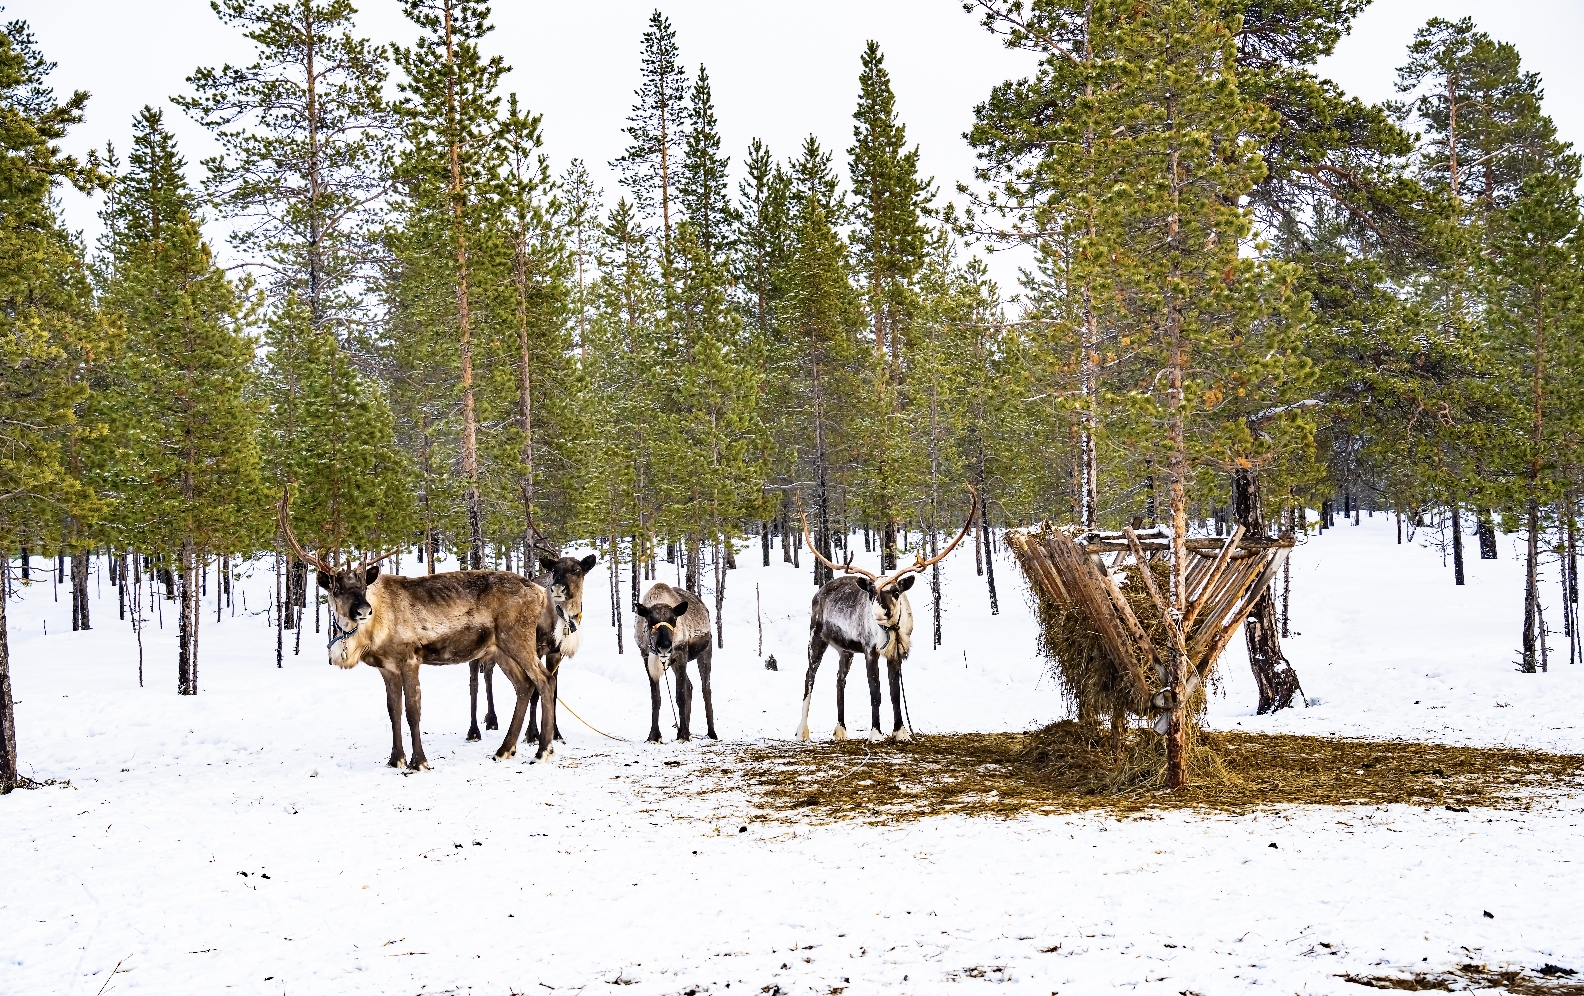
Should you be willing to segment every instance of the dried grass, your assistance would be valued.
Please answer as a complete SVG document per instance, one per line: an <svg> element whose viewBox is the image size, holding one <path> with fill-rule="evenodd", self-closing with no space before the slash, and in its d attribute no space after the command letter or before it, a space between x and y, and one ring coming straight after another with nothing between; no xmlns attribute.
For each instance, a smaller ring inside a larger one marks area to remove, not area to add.
<svg viewBox="0 0 1584 996"><path fill-rule="evenodd" d="M1026 733L921 736L908 743L823 742L762 744L741 750L736 767L721 772L746 790L766 815L820 821L892 822L950 813L1006 817L1025 814L1097 810L1120 814L1183 808L1238 812L1283 805L1375 805L1395 803L1454 808L1526 809L1548 790L1577 791L1584 776L1584 757L1508 748L1477 748L1394 741L1345 740L1300 736L1198 731L1190 745L1190 786L1172 793L1161 786L1163 740L1149 731L1129 731L1120 764L1112 757L1110 731L1071 720Z"/></svg>
<svg viewBox="0 0 1584 996"><path fill-rule="evenodd" d="M1401 991L1466 991L1478 989L1491 989L1519 996L1584 996L1584 984L1570 979L1576 972L1551 965L1528 971L1516 969L1493 970L1482 964L1464 964L1455 969L1432 973L1420 972L1405 976L1344 974L1339 977L1353 984L1378 989Z"/></svg>

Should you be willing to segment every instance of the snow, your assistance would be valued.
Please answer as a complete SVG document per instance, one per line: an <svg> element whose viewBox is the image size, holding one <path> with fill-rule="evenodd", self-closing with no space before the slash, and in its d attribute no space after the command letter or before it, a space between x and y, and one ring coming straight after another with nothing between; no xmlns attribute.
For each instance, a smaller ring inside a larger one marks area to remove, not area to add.
<svg viewBox="0 0 1584 996"><path fill-rule="evenodd" d="M1364 992L1337 976L1443 970L1462 963L1584 968L1584 880L1574 868L1581 803L1571 796L1527 811L1429 811L1407 807L1290 807L1241 817L1177 811L1139 820L1074 814L1002 820L949 816L889 826L813 825L762 819L734 792L695 793L744 740L792 737L801 707L810 578L779 561L764 569L753 544L728 578L726 648L715 652L719 744L612 742L563 713L564 744L551 764L491 760L499 732L468 745L466 668L424 669L424 739L434 770L407 777L383 766L389 745L381 682L372 669L326 666L319 636L274 667L274 633L260 613L204 621L199 696L176 696L172 619L147 633L147 687L137 687L135 650L107 582L99 591L92 632L69 633L69 604L38 583L8 607L24 770L71 784L5 796L0 809L7 845L0 860L0 993L522 993L627 983L626 993L936 993L1001 982L1040 996L1124 987L1143 993ZM1469 561L1469 585L1456 589L1438 551L1395 541L1391 518L1378 515L1307 541L1293 559L1291 656L1313 706L1255 718L1255 692L1239 645L1224 658L1211 723L1260 730L1532 746L1582 753L1579 672L1556 637L1548 675L1515 673L1522 574L1510 541L1496 562ZM997 557L1002 613L994 618L968 548L947 562L945 645L932 651L926 587L916 587L914 651L904 670L912 722L919 732L1021 729L1062 716L1063 700L1032 651L1034 626L1015 564ZM583 648L563 672L562 697L600 730L638 742L649 727L647 680L630 644L617 656L603 567L588 578ZM828 654L813 699L815 737L834 728L835 657ZM850 723L860 727L868 698L861 678L849 684ZM252 607L264 604L272 578L261 566L246 583ZM767 672L757 654L756 585L765 623L764 649L781 667Z"/></svg>

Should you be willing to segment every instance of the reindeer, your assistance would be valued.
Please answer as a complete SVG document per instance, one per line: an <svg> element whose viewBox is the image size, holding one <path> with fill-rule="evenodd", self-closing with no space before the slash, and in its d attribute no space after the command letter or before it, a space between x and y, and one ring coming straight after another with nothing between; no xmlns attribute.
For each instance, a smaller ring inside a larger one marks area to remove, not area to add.
<svg viewBox="0 0 1584 996"><path fill-rule="evenodd" d="M591 554L579 560L574 558L541 556L539 562L543 574L533 581L545 589L549 595L537 626L538 649L554 690L561 661L576 654L581 638L583 580L597 561L597 555ZM481 670L484 677L487 705L485 730L497 729L492 682L495 660L488 659L470 663L471 724L467 737L469 742L481 739L477 718L478 680ZM524 739L533 740L538 736L537 712L541 695L535 689L528 712L528 723ZM555 739L563 739L556 730Z"/></svg>
<svg viewBox="0 0 1584 996"><path fill-rule="evenodd" d="M905 726L901 701L901 662L909 655L913 618L907 592L924 569L941 561L961 542L971 527L977 507L977 493L970 489L973 499L968 518L958 536L938 555L926 561L920 552L915 563L884 579L852 565L850 551L844 564L834 564L821 554L811 538L806 518L799 509L806 543L817 559L834 572L843 572L822 585L812 600L807 674L798 738L810 740L808 718L817 671L828 646L834 645L838 651L837 716L834 739L847 740L845 716L845 685L855 652L864 654L871 702L870 740L881 738L879 658L885 656L894 719L893 738L904 742L912 738Z"/></svg>
<svg viewBox="0 0 1584 996"><path fill-rule="evenodd" d="M348 670L361 662L377 668L384 680L393 744L388 766L429 769L420 738L421 695L418 671L423 664L453 664L488 658L499 664L517 692L514 713L506 737L494 756L501 761L513 757L532 691L544 694L543 720L535 761L553 754L555 702L550 677L538 659L537 627L549 597L544 589L508 571L465 571L411 578L380 574L377 563L396 551L354 568L339 569L304 550L291 529L286 495L278 506L280 527L293 554L318 572L318 584L328 591L330 607L330 661ZM401 723L403 701L413 749L410 762L403 749Z"/></svg>
<svg viewBox="0 0 1584 996"><path fill-rule="evenodd" d="M677 741L691 740L690 725L693 688L686 671L687 662L696 658L702 686L708 738L718 739L714 722L711 682L712 642L709 615L704 602L694 593L657 581L643 596L635 611L633 638L639 652L646 660L651 687L652 723L647 742L661 742L659 725L661 677L666 667L674 668L676 681L675 693L679 720Z"/></svg>

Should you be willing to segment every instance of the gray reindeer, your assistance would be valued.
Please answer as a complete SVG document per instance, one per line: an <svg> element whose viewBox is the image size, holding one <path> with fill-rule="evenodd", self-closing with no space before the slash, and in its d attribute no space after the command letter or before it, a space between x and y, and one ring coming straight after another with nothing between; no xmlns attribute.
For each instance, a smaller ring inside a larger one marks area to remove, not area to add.
<svg viewBox="0 0 1584 996"><path fill-rule="evenodd" d="M711 687L712 638L708 611L703 601L693 592L658 582L648 589L635 609L633 640L646 662L651 686L652 722L648 742L661 742L659 719L661 699L660 684L665 669L670 666L675 672L678 720L677 741L691 740L692 685L687 675L687 662L696 659L702 690L708 738L718 739L715 727Z"/></svg>
<svg viewBox="0 0 1584 996"><path fill-rule="evenodd" d="M805 541L817 559L839 575L824 583L812 599L807 673L798 738L810 740L808 718L817 671L828 646L834 646L838 652L836 740L848 739L845 716L845 686L855 653L864 655L871 703L870 740L881 738L879 658L885 657L894 721L891 737L904 742L912 738L904 723L901 699L901 664L910 651L913 616L907 594L917 575L945 558L966 536L978 507L978 495L970 488L973 499L968 518L959 534L940 554L927 560L919 552L913 564L885 578L851 565L851 552L843 564L832 563L819 552L810 535L808 524L800 509Z"/></svg>

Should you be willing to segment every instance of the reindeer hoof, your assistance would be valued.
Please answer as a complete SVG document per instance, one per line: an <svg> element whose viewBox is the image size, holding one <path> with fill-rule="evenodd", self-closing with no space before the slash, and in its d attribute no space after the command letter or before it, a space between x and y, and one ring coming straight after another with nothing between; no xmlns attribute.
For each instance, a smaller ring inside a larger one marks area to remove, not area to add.
<svg viewBox="0 0 1584 996"><path fill-rule="evenodd" d="M404 755L392 755L387 764L388 767L400 769L406 766L406 759Z"/></svg>
<svg viewBox="0 0 1584 996"><path fill-rule="evenodd" d="M797 739L805 742L811 740L810 732L808 728L805 726L799 729L797 735Z"/></svg>
<svg viewBox="0 0 1584 996"><path fill-rule="evenodd" d="M844 726L836 726L833 733L833 738L838 741L844 741L848 739L848 735ZM804 739L809 739L805 734Z"/></svg>
<svg viewBox="0 0 1584 996"><path fill-rule="evenodd" d="M515 745L512 748L499 750L493 755L496 761L502 761L511 759L515 754Z"/></svg>
<svg viewBox="0 0 1584 996"><path fill-rule="evenodd" d="M499 730L497 718L492 717L486 717L485 729L491 731Z"/></svg>
<svg viewBox="0 0 1584 996"><path fill-rule="evenodd" d="M879 742L885 739L884 735L879 728L872 728L863 737L872 743Z"/></svg>
<svg viewBox="0 0 1584 996"><path fill-rule="evenodd" d="M477 726L473 726L468 732L466 738L466 742L475 742L481 740L481 734Z"/></svg>
<svg viewBox="0 0 1584 996"><path fill-rule="evenodd" d="M430 766L424 758L416 758L409 766L409 771L414 772L425 770L431 770Z"/></svg>
<svg viewBox="0 0 1584 996"><path fill-rule="evenodd" d="M712 740L719 740L717 733L712 729L707 732L707 737Z"/></svg>
<svg viewBox="0 0 1584 996"><path fill-rule="evenodd" d="M692 738L690 733L682 732L676 738L676 742L680 743L685 742L690 742Z"/></svg>
<svg viewBox="0 0 1584 996"><path fill-rule="evenodd" d="M652 731L645 742L652 743L663 743L661 734L657 731Z"/></svg>
<svg viewBox="0 0 1584 996"><path fill-rule="evenodd" d="M910 742L912 738L911 732L904 728L894 732L892 736L895 741L903 743Z"/></svg>

